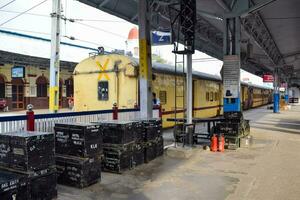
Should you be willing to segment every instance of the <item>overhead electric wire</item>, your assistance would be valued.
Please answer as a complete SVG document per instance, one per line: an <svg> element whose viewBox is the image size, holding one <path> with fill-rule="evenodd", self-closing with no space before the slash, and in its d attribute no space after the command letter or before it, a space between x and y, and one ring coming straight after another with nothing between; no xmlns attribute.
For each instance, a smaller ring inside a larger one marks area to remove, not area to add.
<svg viewBox="0 0 300 200"><path fill-rule="evenodd" d="M73 18L69 20L76 21L85 21L89 22L87 21L94 22L99 22L116 23L127 23L126 21L110 20L93 19L76 18ZM52 17L49 15L34 13L27 13L29 12L23 14L28 15L44 17L50 17L48 18ZM13 13L18 14L22 13L18 11L4 10L0 10L0 12Z"/></svg>
<svg viewBox="0 0 300 200"><path fill-rule="evenodd" d="M74 22L80 24L80 25L88 27L99 31L108 33L114 35L123 39L127 39L126 37L116 33L108 31L104 29L99 28L95 26L80 22L83 21L91 21L108 22L117 22L119 21L106 20L86 19L71 18L67 18L64 16L62 16L62 20L72 22L72 23ZM39 14L35 13L27 13L14 11L4 10L0 10L0 12L14 13L30 15L35 16L45 17L49 17L50 19L50 15Z"/></svg>
<svg viewBox="0 0 300 200"><path fill-rule="evenodd" d="M191 60L194 62L217 62L220 60L213 58L196 58Z"/></svg>
<svg viewBox="0 0 300 200"><path fill-rule="evenodd" d="M27 15L37 16L50 18L52 16L48 15L35 13L30 13L26 12L28 13L24 13L22 14ZM0 10L0 12L10 13L19 14L23 12L16 11L6 10Z"/></svg>
<svg viewBox="0 0 300 200"><path fill-rule="evenodd" d="M13 0L0 7L0 9L1 9L7 6L17 0Z"/></svg>
<svg viewBox="0 0 300 200"><path fill-rule="evenodd" d="M2 26L7 23L11 21L24 14L25 13L26 13L31 10L39 6L47 1L48 0L43 0L43 1L26 10L15 16L11 18L0 24L0 26Z"/></svg>
<svg viewBox="0 0 300 200"><path fill-rule="evenodd" d="M119 48L115 48L110 46L100 44L86 40L81 39L73 37L74 36L68 36L64 35L61 37L68 38L70 40L84 42L90 44L92 44L98 47L98 46L102 46L112 49L117 49ZM27 30L22 29L8 28L2 27L0 30L3 29L11 30L14 31L18 31L30 33L39 34L51 36L51 34L50 33L42 32Z"/></svg>
<svg viewBox="0 0 300 200"><path fill-rule="evenodd" d="M76 21L74 22L77 23L83 26L84 26L97 30L111 34L124 39L127 39L127 37L121 35L113 32L108 31L104 29L103 29L90 25L80 22Z"/></svg>
<svg viewBox="0 0 300 200"><path fill-rule="evenodd" d="M124 21L110 20L106 20L92 19L88 19L74 18L75 21L86 21L97 22L101 22L116 23L128 23Z"/></svg>
<svg viewBox="0 0 300 200"><path fill-rule="evenodd" d="M47 35L52 35L50 33L42 32L34 31L30 30L18 29L14 28L10 28L2 27L0 30L3 29L5 29L15 31L20 31L25 32L38 34Z"/></svg>
<svg viewBox="0 0 300 200"><path fill-rule="evenodd" d="M93 42L86 40L81 39L73 37L74 36L69 36L65 35L62 37L66 38L70 39L68 40L78 41L90 44L92 44L98 47L100 46L107 47L111 49L118 49L110 46L109 46Z"/></svg>

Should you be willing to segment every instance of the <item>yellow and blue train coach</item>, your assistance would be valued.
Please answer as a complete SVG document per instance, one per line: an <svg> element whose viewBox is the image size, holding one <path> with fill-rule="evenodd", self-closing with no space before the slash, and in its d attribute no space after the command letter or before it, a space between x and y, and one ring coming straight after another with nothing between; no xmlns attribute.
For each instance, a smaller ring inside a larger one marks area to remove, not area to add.
<svg viewBox="0 0 300 200"><path fill-rule="evenodd" d="M75 111L86 111L111 109L113 104L117 104L120 109L127 108L134 108L139 102L138 67L138 60L127 56L115 54L109 54L107 55L98 55L90 57L80 62L76 67L74 71L74 107ZM184 84L185 76L182 74L175 74L174 66L156 63L153 63L153 74L152 87L158 98L160 99L162 112L163 127L170 127L175 124L165 119L175 117L175 110L178 118L183 117L184 99ZM222 83L220 77L199 72L193 72L193 117L214 117L223 113ZM242 107L244 110L255 107L271 103L272 99L272 90L264 87L243 83L241 90Z"/></svg>

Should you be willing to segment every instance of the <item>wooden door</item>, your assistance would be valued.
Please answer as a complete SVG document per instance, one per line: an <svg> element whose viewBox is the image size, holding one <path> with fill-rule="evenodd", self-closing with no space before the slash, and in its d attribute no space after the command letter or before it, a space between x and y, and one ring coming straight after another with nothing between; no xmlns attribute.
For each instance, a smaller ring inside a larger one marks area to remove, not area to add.
<svg viewBox="0 0 300 200"><path fill-rule="evenodd" d="M13 109L17 110L24 109L24 84L22 80L23 79L13 79L12 82L12 109Z"/></svg>

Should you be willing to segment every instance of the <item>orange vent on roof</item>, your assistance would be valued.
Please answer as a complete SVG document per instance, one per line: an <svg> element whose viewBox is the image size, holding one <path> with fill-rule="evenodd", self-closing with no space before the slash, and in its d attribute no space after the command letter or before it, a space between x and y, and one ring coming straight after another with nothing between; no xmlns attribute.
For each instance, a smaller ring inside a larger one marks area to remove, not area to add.
<svg viewBox="0 0 300 200"><path fill-rule="evenodd" d="M131 29L128 35L128 40L138 39L138 34L139 36L138 29L135 27Z"/></svg>

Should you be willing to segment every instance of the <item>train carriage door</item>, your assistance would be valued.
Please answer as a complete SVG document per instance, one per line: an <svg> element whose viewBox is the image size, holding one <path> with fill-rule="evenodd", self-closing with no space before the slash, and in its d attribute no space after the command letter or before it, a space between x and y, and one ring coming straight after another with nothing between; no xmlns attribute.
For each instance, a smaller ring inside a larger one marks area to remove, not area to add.
<svg viewBox="0 0 300 200"><path fill-rule="evenodd" d="M24 83L22 79L20 78L14 78L16 79L12 79L12 109L18 110L23 109L24 109Z"/></svg>
<svg viewBox="0 0 300 200"><path fill-rule="evenodd" d="M254 90L253 92L253 87L249 87L248 90L248 109L252 108L253 104L253 100L254 96L253 94Z"/></svg>
<svg viewBox="0 0 300 200"><path fill-rule="evenodd" d="M194 108L195 108L195 97L196 99L195 95L196 97L195 90L196 92L195 88L196 84L196 80L193 80L192 87L192 97L193 95L192 100L192 117L196 116L195 115L194 111L195 112L196 112Z"/></svg>
<svg viewBox="0 0 300 200"><path fill-rule="evenodd" d="M6 91L5 81L4 77L0 74L0 98L5 98L5 89Z"/></svg>

